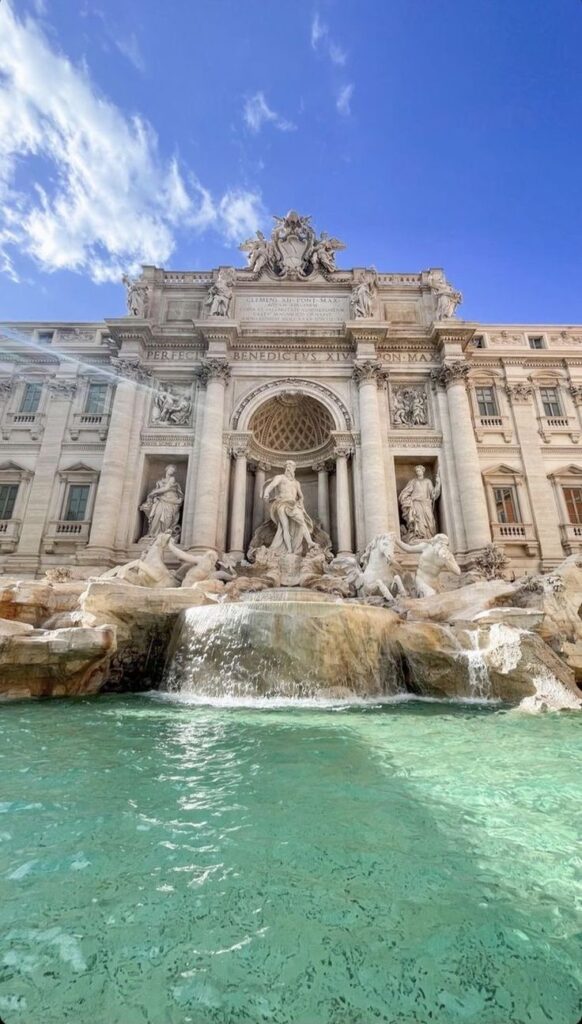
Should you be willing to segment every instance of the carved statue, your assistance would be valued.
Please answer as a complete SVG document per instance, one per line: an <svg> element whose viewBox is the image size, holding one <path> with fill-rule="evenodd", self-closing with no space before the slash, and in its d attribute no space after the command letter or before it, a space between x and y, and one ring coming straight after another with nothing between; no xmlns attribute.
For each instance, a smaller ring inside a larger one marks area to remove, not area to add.
<svg viewBox="0 0 582 1024"><path fill-rule="evenodd" d="M311 216L301 216L295 210L290 210L285 217L274 217L275 224L269 241L260 231L256 231L256 237L248 239L240 245L241 251L247 252L248 268L258 276L264 270L268 270L277 277L293 279L306 278L318 271L326 275L335 270L335 253L346 247L339 239L330 237L325 231L318 238L310 222Z"/></svg>
<svg viewBox="0 0 582 1024"><path fill-rule="evenodd" d="M437 534L429 540L416 544L408 544L397 538L396 545L408 553L421 553L415 579L415 584L418 597L429 597L441 591L440 575L444 570L453 573L457 576L461 575L461 570L450 549L448 537L444 534Z"/></svg>
<svg viewBox="0 0 582 1024"><path fill-rule="evenodd" d="M247 252L248 268L258 276L264 268L272 264L274 256L274 248L272 242L266 239L264 235L261 231L256 231L256 238L249 238L239 246L239 250Z"/></svg>
<svg viewBox="0 0 582 1024"><path fill-rule="evenodd" d="M192 406L191 397L186 393L178 394L172 385L162 385L155 395L152 416L153 421L159 423L169 423L175 425L184 425L189 424Z"/></svg>
<svg viewBox="0 0 582 1024"><path fill-rule="evenodd" d="M233 288L235 276L235 271L231 268L221 268L218 272L216 279L210 287L205 304L208 309L208 317L228 317L233 295Z"/></svg>
<svg viewBox="0 0 582 1024"><path fill-rule="evenodd" d="M352 316L355 318L369 318L373 316L374 308L374 297L377 285L377 275L375 270L371 269L362 271L355 277L350 301Z"/></svg>
<svg viewBox="0 0 582 1024"><path fill-rule="evenodd" d="M394 533L387 533L376 536L368 545L363 553L361 561L362 571L356 573L353 579L358 595L365 598L369 597L380 596L389 604L393 604L395 595L406 596L406 591L400 575L400 569L395 556L395 550L398 539Z"/></svg>
<svg viewBox="0 0 582 1024"><path fill-rule="evenodd" d="M399 498L403 519L406 526L405 537L409 540L421 540L428 539L434 536L436 532L436 522L434 512L434 505L441 492L441 484L438 470L434 484L425 477L425 467L418 464L415 468L415 477L408 481L400 493Z"/></svg>
<svg viewBox="0 0 582 1024"><path fill-rule="evenodd" d="M407 427L424 426L428 425L427 402L426 391L413 388L400 388L393 391L393 425L397 427L403 426Z"/></svg>
<svg viewBox="0 0 582 1024"><path fill-rule="evenodd" d="M454 288L446 279L442 271L433 271L431 275L431 284L435 291L437 303L436 316L437 320L451 319L455 316L455 312L458 306L462 301L462 293Z"/></svg>
<svg viewBox="0 0 582 1024"><path fill-rule="evenodd" d="M124 273L121 280L126 287L126 298L128 311L130 315L142 318L147 317L148 296L149 288L142 278L133 279Z"/></svg>
<svg viewBox="0 0 582 1024"><path fill-rule="evenodd" d="M148 520L148 528L146 536L155 538L162 533L169 532L171 536L178 538L180 533L179 522L180 509L183 503L183 495L182 488L175 478L176 466L168 465L163 477L159 479L147 496L146 501L140 506L140 510L144 512Z"/></svg>
<svg viewBox="0 0 582 1024"><path fill-rule="evenodd" d="M153 588L158 587L177 587L177 582L174 576L165 566L163 554L171 543L171 531L166 531L159 534L139 558L107 571L100 576L101 579L117 579L134 585Z"/></svg>
<svg viewBox="0 0 582 1024"><path fill-rule="evenodd" d="M303 495L300 484L295 478L295 463L290 460L285 463L285 472L276 476L265 488L263 496L266 501L274 490L276 495L271 501L270 515L278 530L270 546L271 551L284 549L290 553L301 553L304 541L308 549L316 547L312 535L314 524L305 509Z"/></svg>

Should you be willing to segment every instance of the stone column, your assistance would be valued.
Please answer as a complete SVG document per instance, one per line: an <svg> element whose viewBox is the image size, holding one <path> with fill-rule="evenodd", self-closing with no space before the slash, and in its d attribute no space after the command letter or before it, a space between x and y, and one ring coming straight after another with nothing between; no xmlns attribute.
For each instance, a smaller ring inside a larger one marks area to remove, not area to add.
<svg viewBox="0 0 582 1024"><path fill-rule="evenodd" d="M353 552L352 541L352 529L348 469L348 457L353 454L353 449L347 446L337 446L335 450L336 464L336 506L338 541L338 549L337 554L349 554Z"/></svg>
<svg viewBox="0 0 582 1024"><path fill-rule="evenodd" d="M381 429L378 402L378 382L380 371L380 364L372 360L354 365L354 377L359 387L359 411L361 442L362 475L365 525L365 543L368 544L376 535L387 532L389 522L382 433Z"/></svg>
<svg viewBox="0 0 582 1024"><path fill-rule="evenodd" d="M122 499L126 475L138 384L138 380L147 378L138 360L118 360L116 365L122 375L116 388L100 477L93 511L92 524L86 556L89 561L108 561L113 556L120 515L130 515L133 521L134 510L122 509Z"/></svg>
<svg viewBox="0 0 582 1024"><path fill-rule="evenodd" d="M479 462L478 452L466 387L469 367L462 359L443 365L440 370L436 371L433 378L437 386L445 387L447 391L447 401L452 431L452 445L463 520L468 551L476 552L491 542L491 535L489 518Z"/></svg>
<svg viewBox="0 0 582 1024"><path fill-rule="evenodd" d="M330 515L329 492L329 477L328 464L324 462L313 465L313 469L318 473L318 517L322 528L329 536L330 530Z"/></svg>
<svg viewBox="0 0 582 1024"><path fill-rule="evenodd" d="M262 463L257 463L255 471L255 476L253 498L253 505L252 528L253 534L264 521L266 517L265 512L265 503L263 497L266 479L266 473L270 467L266 464Z"/></svg>
<svg viewBox="0 0 582 1024"><path fill-rule="evenodd" d="M230 554L240 559L244 553L244 541L247 483L247 457L248 443L234 441L231 452L235 460L230 527Z"/></svg>
<svg viewBox="0 0 582 1024"><path fill-rule="evenodd" d="M17 551L24 566L30 558L30 568L36 567L41 549L41 543L51 505L51 498L56 475L58 470L71 401L76 391L77 383L73 380L57 379L46 382L49 392L49 401L41 444L38 455ZM56 510L57 517L60 510Z"/></svg>
<svg viewBox="0 0 582 1024"><path fill-rule="evenodd" d="M507 384L506 392L512 408L516 431L525 473L526 485L528 489L533 519L540 546L541 557L555 564L563 559L564 555L559 529L558 514L552 486L547 475L547 469L541 452L538 426L532 405L533 387L529 382L521 381Z"/></svg>
<svg viewBox="0 0 582 1024"><path fill-rule="evenodd" d="M201 378L206 387L202 432L200 443L194 512L194 524L193 547L201 549L208 548L217 550L217 531L222 467L225 389L230 376L230 367L227 359L219 357L205 359L201 369Z"/></svg>

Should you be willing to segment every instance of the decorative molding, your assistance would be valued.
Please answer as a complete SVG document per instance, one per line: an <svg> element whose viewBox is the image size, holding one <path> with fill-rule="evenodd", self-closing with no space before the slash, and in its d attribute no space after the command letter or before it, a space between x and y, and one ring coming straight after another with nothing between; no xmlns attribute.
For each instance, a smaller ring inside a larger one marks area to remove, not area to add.
<svg viewBox="0 0 582 1024"><path fill-rule="evenodd" d="M515 404L526 404L531 401L533 394L533 387L529 382L523 381L507 384L505 390L510 403Z"/></svg>
<svg viewBox="0 0 582 1024"><path fill-rule="evenodd" d="M141 442L143 446L166 447L191 448L194 442L194 434L190 429L187 433L179 434L171 434L163 432L150 433L144 431L141 435Z"/></svg>
<svg viewBox="0 0 582 1024"><path fill-rule="evenodd" d="M78 385L76 381L48 380L46 383L50 398L55 400L60 399L65 399L69 400L73 398L76 393Z"/></svg>
<svg viewBox="0 0 582 1024"><path fill-rule="evenodd" d="M335 392L318 381L314 381L303 378L286 377L264 383L254 388L240 400L232 416L232 427L236 430L240 421L241 416L245 409L261 395L268 397L287 391L302 391L316 398L318 393L326 399L329 404L340 410L347 429L352 430L352 417L345 403Z"/></svg>
<svg viewBox="0 0 582 1024"><path fill-rule="evenodd" d="M111 364L120 378L123 378L137 382L148 382L152 376L152 371L144 366L139 358L132 358L112 357Z"/></svg>

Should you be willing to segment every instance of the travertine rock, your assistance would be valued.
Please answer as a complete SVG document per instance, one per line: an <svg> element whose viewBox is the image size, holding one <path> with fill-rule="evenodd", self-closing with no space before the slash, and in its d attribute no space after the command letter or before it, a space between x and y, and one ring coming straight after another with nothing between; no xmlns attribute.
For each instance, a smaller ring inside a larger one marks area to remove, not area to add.
<svg viewBox="0 0 582 1024"><path fill-rule="evenodd" d="M78 607L79 599L87 585L85 581L80 580L63 583L52 583L45 580L13 581L0 584L0 617L28 623L38 628L51 616L61 612L75 611Z"/></svg>
<svg viewBox="0 0 582 1024"><path fill-rule="evenodd" d="M99 691L108 677L110 659L115 650L115 631L110 626L95 628L64 629L45 632L33 632L27 635L0 638L0 700L28 698L74 696L93 694Z"/></svg>

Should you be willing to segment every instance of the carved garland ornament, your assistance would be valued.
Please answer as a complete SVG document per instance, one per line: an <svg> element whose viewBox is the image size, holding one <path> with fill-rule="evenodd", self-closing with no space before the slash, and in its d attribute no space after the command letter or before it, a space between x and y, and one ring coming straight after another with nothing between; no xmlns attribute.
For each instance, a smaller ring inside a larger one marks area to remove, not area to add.
<svg viewBox="0 0 582 1024"><path fill-rule="evenodd" d="M77 390L77 383L73 381L63 381L53 380L47 382L47 387L51 398L55 399L69 399L73 398Z"/></svg>
<svg viewBox="0 0 582 1024"><path fill-rule="evenodd" d="M518 382L516 383L506 385L506 393L511 403L527 403L530 401L533 394L533 389L532 385L526 382Z"/></svg>
<svg viewBox="0 0 582 1024"><path fill-rule="evenodd" d="M151 377L152 371L144 366L138 358L132 358L130 359L118 357L113 357L111 361L112 365L120 377L139 382L147 382Z"/></svg>

